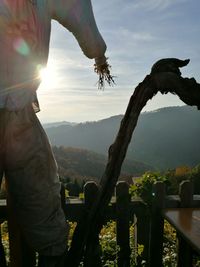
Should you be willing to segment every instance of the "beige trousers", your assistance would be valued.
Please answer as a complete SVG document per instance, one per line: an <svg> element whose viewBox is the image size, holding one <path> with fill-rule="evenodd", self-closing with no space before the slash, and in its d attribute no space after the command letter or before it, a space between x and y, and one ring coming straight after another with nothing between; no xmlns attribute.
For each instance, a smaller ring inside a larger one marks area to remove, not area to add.
<svg viewBox="0 0 200 267"><path fill-rule="evenodd" d="M31 106L28 106L22 110L16 111L12 111L0 110L0 183L3 175L5 175L9 194L11 199L14 212L23 235L26 240L33 249L44 255L57 255L61 254L66 250L68 229L64 214L61 207L60 194L60 184L57 173L57 166L53 156L52 151L45 133Z"/></svg>

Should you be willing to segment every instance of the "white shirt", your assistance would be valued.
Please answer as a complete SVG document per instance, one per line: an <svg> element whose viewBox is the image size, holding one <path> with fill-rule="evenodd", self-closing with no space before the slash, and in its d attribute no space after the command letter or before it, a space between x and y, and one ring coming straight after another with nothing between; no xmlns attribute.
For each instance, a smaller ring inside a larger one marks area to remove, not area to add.
<svg viewBox="0 0 200 267"><path fill-rule="evenodd" d="M84 54L90 58L101 58L104 54L106 50L106 45L100 34L96 25L90 0L36 0L34 5L30 0L0 0L0 108L5 108L9 110L16 110L21 109L29 103L35 103L36 112L39 108L37 101L36 91L40 84L39 70L46 65L49 52L49 44L51 28L51 19L55 19L59 22L66 28L74 34Z"/></svg>

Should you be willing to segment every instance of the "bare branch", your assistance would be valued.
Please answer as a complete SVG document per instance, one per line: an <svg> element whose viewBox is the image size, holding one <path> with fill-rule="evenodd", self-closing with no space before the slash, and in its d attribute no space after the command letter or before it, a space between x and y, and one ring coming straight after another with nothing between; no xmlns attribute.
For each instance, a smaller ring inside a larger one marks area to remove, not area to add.
<svg viewBox="0 0 200 267"><path fill-rule="evenodd" d="M101 179L101 188L99 194L96 199L90 213L84 215L78 224L75 230L70 251L69 252L69 267L77 267L84 254L85 251L90 251L91 255L94 248L95 240L96 237L99 233L102 227L105 208L108 205L114 191L115 186L117 182L125 156L140 114L149 99L150 99L159 91L163 94L170 92L170 93L177 94L182 101L189 105L195 105L200 109L200 84L197 83L194 78L182 78L180 73L179 68L188 64L189 60L171 59L164 59L157 62L152 68L151 74L146 76L144 80L136 87L128 105L124 118L122 119L120 128L114 143L110 146L109 151L108 160L105 171Z"/></svg>

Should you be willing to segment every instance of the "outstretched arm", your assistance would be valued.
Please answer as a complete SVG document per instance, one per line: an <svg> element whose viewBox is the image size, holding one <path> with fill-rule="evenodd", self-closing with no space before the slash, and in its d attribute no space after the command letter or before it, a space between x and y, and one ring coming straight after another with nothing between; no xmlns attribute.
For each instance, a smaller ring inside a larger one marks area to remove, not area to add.
<svg viewBox="0 0 200 267"><path fill-rule="evenodd" d="M104 55L106 50L106 45L97 27L94 16L92 7L91 0L48 0L49 4L50 14L52 18L56 20L60 23L71 32L73 33L79 44L84 54L89 58L98 60L102 60L102 63L105 63L106 60Z"/></svg>

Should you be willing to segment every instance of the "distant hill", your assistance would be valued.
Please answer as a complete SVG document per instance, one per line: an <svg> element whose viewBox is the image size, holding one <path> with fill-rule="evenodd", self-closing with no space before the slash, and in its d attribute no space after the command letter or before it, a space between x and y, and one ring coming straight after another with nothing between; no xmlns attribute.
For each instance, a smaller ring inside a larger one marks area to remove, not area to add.
<svg viewBox="0 0 200 267"><path fill-rule="evenodd" d="M69 178L71 180L77 179L78 181L87 180L99 180L104 172L106 163L107 161L105 156L100 154L95 153L84 149L59 147L53 147L53 151L58 164L60 176L65 178L65 179ZM125 160L122 169L122 175L126 177L127 176L138 176L144 173L145 171L152 170L152 167L136 161Z"/></svg>
<svg viewBox="0 0 200 267"><path fill-rule="evenodd" d="M139 119L138 124L128 151L127 157L132 160L140 161L159 169L173 168L182 165L196 166L200 161L200 112L195 107L185 106L181 107L169 107L160 109L153 112L148 112L142 113ZM90 122L73 125L61 125L57 127L53 127L46 129L48 135L53 145L80 148L91 150L98 153L106 154L109 147L113 142L118 131L122 117L122 115L118 115L110 118L94 122Z"/></svg>
<svg viewBox="0 0 200 267"><path fill-rule="evenodd" d="M43 124L44 129L56 127L63 125L61 126L73 126L77 124L78 123L63 121L60 122L46 123Z"/></svg>

